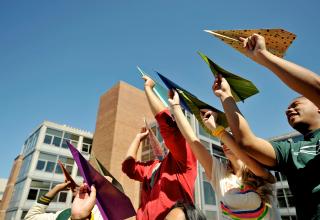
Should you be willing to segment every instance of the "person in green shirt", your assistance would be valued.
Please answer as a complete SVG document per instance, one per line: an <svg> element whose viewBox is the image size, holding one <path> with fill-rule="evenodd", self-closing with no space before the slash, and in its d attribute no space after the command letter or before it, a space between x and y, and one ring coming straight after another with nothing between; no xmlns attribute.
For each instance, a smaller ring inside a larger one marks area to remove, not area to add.
<svg viewBox="0 0 320 220"><path fill-rule="evenodd" d="M267 68L277 75L280 79L292 89L302 95L291 102L285 112L290 125L304 136L304 140L295 142L270 142L256 136L250 128L248 123L238 108L231 93L230 87L226 80L220 76L216 79L213 85L213 89L216 96L219 97L227 117L230 128L237 143L247 154L261 163L270 168L281 172L287 176L289 186L295 198L297 215L298 219L308 220L320 219L320 174L318 170L320 167L320 109L320 77L313 72L300 66L276 56L267 51L265 41L263 37L257 34L254 34L247 38L241 38L248 57Z"/></svg>

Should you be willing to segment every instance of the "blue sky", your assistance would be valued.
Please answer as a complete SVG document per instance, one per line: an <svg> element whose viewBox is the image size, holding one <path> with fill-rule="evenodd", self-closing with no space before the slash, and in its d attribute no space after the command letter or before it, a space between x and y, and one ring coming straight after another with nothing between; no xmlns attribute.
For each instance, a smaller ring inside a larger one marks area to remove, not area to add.
<svg viewBox="0 0 320 220"><path fill-rule="evenodd" d="M284 116L284 111L291 99L297 96L270 72L203 31L205 29L283 28L297 34L297 38L287 52L286 59L296 62L316 72L320 72L319 65L318 44L320 20L318 16L319 3L315 0L306 1L270 0L266 4L256 1L229 2L208 0L198 1L148 1L144 0L138 1L97 1L69 0L43 1L37 0L19 1L0 1L0 94L1 106L0 110L1 120L0 127L1 141L0 145L2 152L0 156L2 167L0 173L0 177L8 178L14 157L18 155L26 138L31 131L45 119L94 132L97 110L100 96L120 80L125 81L141 89L143 84L136 69L136 65L140 65L147 72L158 71L207 102L221 108L219 101L211 92L212 76L208 68L196 52L200 50L226 69L253 81L260 90L259 94L247 100L240 108L248 120L254 132L261 137L270 137L291 131Z"/></svg>

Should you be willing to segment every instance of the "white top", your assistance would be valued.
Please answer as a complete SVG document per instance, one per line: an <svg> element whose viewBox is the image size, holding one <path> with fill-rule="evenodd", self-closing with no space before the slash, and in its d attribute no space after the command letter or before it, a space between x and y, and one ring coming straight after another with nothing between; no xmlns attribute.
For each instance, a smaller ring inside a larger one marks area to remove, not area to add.
<svg viewBox="0 0 320 220"><path fill-rule="evenodd" d="M24 219L27 220L56 220L56 219L58 216L63 210L55 213L47 213L45 212L48 206L48 205L41 204L36 202L30 209ZM95 220L103 220L103 219L97 206L95 205L93 208L92 213L94 217Z"/></svg>
<svg viewBox="0 0 320 220"><path fill-rule="evenodd" d="M213 188L216 194L218 215L218 220L232 220L231 216L233 215L238 218L253 219L263 216L262 220L276 220L281 219L279 214L275 214L277 209L268 205L266 207L262 202L260 196L254 190L246 189L242 189L241 183L239 179L236 175L228 174L226 166L213 156L212 158L212 178L210 181ZM225 207L224 211L222 208L221 201ZM223 214L227 211L228 214Z"/></svg>

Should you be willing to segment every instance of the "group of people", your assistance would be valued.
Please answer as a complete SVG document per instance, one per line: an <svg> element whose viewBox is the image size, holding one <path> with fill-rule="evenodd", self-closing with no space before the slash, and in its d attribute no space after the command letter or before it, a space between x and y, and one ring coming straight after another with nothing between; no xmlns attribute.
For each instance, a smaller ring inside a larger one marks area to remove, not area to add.
<svg viewBox="0 0 320 220"><path fill-rule="evenodd" d="M301 220L311 220L320 219L320 174L316 171L320 166L320 77L311 71L274 55L267 50L264 38L256 33L247 38L241 38L248 57L270 70L292 89L302 95L291 102L285 112L290 125L304 136L303 140L295 142L270 142L258 137L252 132L248 123L238 108L232 94L228 82L219 75L215 80L212 87L214 95L220 99L226 115L231 132L216 124L215 117L215 112L209 109L201 109L201 114L204 124L221 142L223 151L229 162L223 163L211 155L195 134L184 114L180 105L179 93L173 90L169 92L168 98L170 109L166 108L162 102L152 90L156 83L147 76L143 76L145 93L153 114L157 122L166 147L169 151L161 161L157 159L146 162L140 162L137 158L137 153L142 141L147 137L149 131L142 128L130 145L125 159L122 164L122 171L130 178L141 182L141 196L136 218L140 220L151 219L179 219L183 220L206 219L205 215L194 205L194 186L197 174L197 160L201 164L215 192L217 200L217 215L219 220L226 219L255 219L276 220L281 219L277 206L274 190L275 177L269 171L276 170L287 176L290 189L295 198L297 218ZM86 185L82 185L75 198L70 213L71 219L89 219L93 217L99 219L99 214L94 202L95 196L95 188L91 185L91 193ZM45 195L39 203L46 205L53 195ZM31 209L25 219L32 219L32 214ZM66 182L62 187L67 187Z"/></svg>

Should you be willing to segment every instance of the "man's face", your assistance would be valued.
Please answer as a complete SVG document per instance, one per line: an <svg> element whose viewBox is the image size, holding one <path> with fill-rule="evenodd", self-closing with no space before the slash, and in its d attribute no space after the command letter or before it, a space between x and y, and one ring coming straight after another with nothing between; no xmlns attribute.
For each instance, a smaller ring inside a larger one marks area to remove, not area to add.
<svg viewBox="0 0 320 220"><path fill-rule="evenodd" d="M316 105L314 105L311 101L304 97L300 97L293 100L293 101L288 107L285 113L286 113L287 119L289 124L294 128L299 131L299 128L307 128L311 126L316 120L314 120L320 116L319 111L319 110Z"/></svg>

